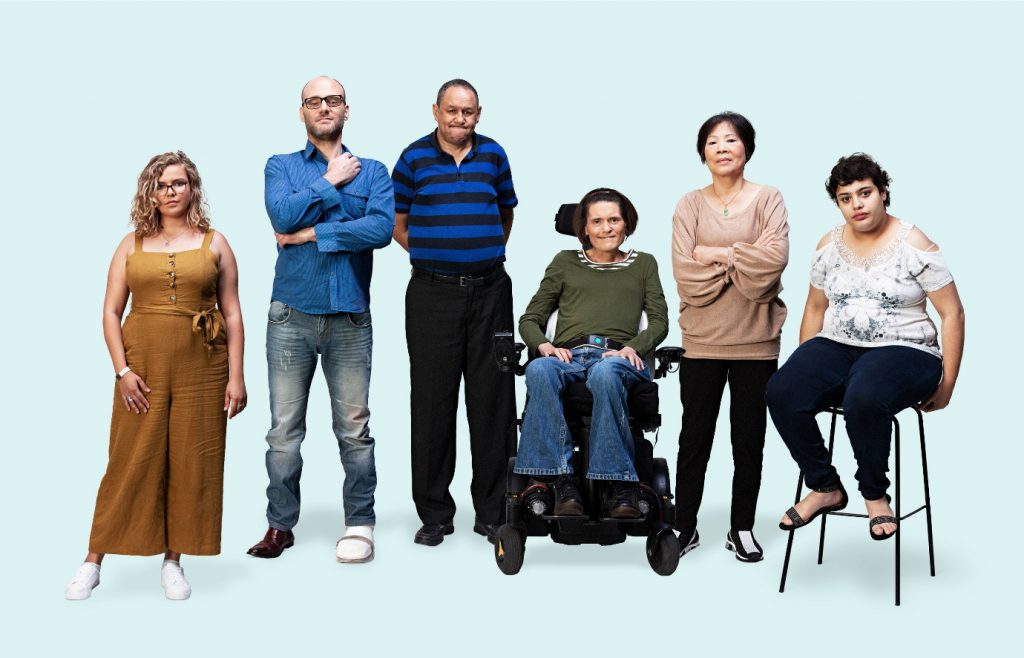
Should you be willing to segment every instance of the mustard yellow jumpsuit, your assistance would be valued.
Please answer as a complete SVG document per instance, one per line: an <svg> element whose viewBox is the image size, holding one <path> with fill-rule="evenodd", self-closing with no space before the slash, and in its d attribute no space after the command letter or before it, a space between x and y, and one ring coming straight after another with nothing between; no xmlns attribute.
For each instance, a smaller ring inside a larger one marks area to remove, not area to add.
<svg viewBox="0 0 1024 658"><path fill-rule="evenodd" d="M128 366L150 386L148 414L128 411L115 384L108 465L98 493L89 548L90 552L151 556L169 550L192 555L214 555L220 552L224 454L227 416L223 405L228 376L228 360L223 316L216 307L219 269L216 255L209 249L214 232L209 229L200 249L168 253L142 251L142 239L136 236L134 252L127 257L126 274L131 296L131 309L122 330Z"/></svg>

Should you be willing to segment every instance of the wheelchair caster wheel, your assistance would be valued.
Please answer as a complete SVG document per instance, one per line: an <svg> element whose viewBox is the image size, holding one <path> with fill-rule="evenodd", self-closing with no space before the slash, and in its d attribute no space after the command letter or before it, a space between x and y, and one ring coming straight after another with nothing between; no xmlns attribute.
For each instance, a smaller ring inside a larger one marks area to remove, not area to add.
<svg viewBox="0 0 1024 658"><path fill-rule="evenodd" d="M679 563L680 544L672 529L665 528L657 533L649 536L647 542L647 556L650 567L659 575L666 576L673 574Z"/></svg>
<svg viewBox="0 0 1024 658"><path fill-rule="evenodd" d="M514 575L518 573L523 565L525 549L525 537L520 531L511 525L505 524L499 528L494 546L495 561L502 572L507 575Z"/></svg>

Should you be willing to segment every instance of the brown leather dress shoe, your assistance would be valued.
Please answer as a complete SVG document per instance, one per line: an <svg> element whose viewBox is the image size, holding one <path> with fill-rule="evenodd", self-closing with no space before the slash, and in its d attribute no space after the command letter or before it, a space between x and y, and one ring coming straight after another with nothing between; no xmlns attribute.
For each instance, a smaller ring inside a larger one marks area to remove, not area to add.
<svg viewBox="0 0 1024 658"><path fill-rule="evenodd" d="M276 558L280 556L286 548L293 546L294 542L294 534L290 531L286 531L273 528L269 528L262 540L248 550L247 554L253 556L263 558Z"/></svg>

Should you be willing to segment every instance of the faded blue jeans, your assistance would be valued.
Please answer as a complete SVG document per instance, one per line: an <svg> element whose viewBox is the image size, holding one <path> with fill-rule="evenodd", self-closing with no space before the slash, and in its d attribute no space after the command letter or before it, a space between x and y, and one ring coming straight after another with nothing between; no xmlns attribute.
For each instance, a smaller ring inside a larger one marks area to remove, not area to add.
<svg viewBox="0 0 1024 658"><path fill-rule="evenodd" d="M369 429L368 393L371 369L372 333L370 313L305 314L277 301L272 301L269 309L266 344L272 425L267 437L266 464L269 478L267 516L270 527L290 531L298 521L300 506L300 478L303 464L300 449L306 430L305 419L310 386L319 359L322 364L331 400L333 426L345 475L343 491L346 526L375 525L374 494L377 482L374 457L374 442Z"/></svg>
<svg viewBox="0 0 1024 658"><path fill-rule="evenodd" d="M585 346L572 349L573 361L566 364L554 357L537 358L528 365L526 372L528 399L522 425L515 472L528 475L572 474L573 443L564 416L561 394L565 387L574 382L585 381L594 399L589 438L589 459L587 478L602 480L639 481L634 466L634 441L628 420L627 397L629 389L638 382L651 380L650 367L639 371L623 357L601 357L606 349Z"/></svg>

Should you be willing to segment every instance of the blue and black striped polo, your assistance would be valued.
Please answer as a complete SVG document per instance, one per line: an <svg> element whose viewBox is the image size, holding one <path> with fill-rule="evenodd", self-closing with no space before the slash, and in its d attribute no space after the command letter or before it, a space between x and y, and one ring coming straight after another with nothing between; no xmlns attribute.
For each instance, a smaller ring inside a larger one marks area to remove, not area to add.
<svg viewBox="0 0 1024 658"><path fill-rule="evenodd" d="M396 213L408 213L408 241L411 264L416 268L445 273L476 273L491 270L505 260L504 234L499 208L514 208L517 202L507 155L499 144L486 136L475 134L472 147L459 166L451 155L441 150L434 132L412 143L403 151L392 173Z"/></svg>

